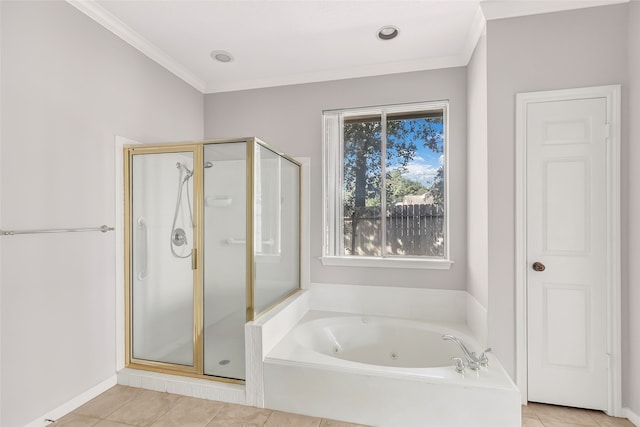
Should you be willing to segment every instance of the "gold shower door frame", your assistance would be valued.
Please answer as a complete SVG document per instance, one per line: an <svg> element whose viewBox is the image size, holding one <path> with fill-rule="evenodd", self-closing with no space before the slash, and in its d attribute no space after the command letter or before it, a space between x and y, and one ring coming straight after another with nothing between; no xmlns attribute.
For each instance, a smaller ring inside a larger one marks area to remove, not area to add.
<svg viewBox="0 0 640 427"><path fill-rule="evenodd" d="M204 374L204 265L203 261L204 219L203 213L204 187L204 146L211 144L245 142L247 167L246 176L246 236L252 236L246 239L246 321L252 321L256 317L270 310L300 289L300 268L298 268L298 287L271 306L259 313L255 313L254 289L256 280L255 273L254 246L254 192L255 152L257 144L300 167L300 163L256 138L241 138L239 139L211 140L199 142L139 145L125 145L124 150L124 186L125 198L124 209L125 223L124 236L125 246L124 250L125 278L125 366L129 368L194 377L231 383L244 384L244 380L234 379ZM132 354L132 289L133 260L131 251L132 243L132 163L133 155L177 153L191 152L193 156L193 190L194 242L193 249L196 256L192 259L193 277L193 353L194 357L193 366L189 366L134 358ZM300 172L298 202L301 203L301 183L302 177ZM298 237L299 261L301 248L301 234L299 229ZM301 222L301 211L299 207L299 226Z"/></svg>
<svg viewBox="0 0 640 427"><path fill-rule="evenodd" d="M203 148L201 144L159 145L150 146L134 145L125 146L124 150L125 226L125 334L125 366L131 368L198 377L202 376L203 366L203 308L202 304L203 296L203 287L202 250L202 220L203 166ZM132 242L132 216L133 190L132 185L133 155L171 154L172 153L193 153L193 220L194 224L192 265L193 279L193 366L189 366L171 363L134 358L132 352L133 347L132 296L133 289L132 276L133 271Z"/></svg>

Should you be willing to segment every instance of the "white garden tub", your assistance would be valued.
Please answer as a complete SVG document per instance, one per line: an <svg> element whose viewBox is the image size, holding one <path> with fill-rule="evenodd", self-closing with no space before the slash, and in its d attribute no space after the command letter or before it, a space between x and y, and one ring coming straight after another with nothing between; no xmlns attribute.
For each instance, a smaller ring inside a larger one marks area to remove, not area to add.
<svg viewBox="0 0 640 427"><path fill-rule="evenodd" d="M266 357L264 367L265 407L280 410L376 426L491 427L520 427L520 393L494 356L489 355L489 367L478 371L468 370L463 374L456 372L450 357L464 357L456 344L442 339L442 335L451 334L461 339L471 351L481 352L481 346L465 332L465 325L441 325L402 319L310 311L301 321Z"/></svg>

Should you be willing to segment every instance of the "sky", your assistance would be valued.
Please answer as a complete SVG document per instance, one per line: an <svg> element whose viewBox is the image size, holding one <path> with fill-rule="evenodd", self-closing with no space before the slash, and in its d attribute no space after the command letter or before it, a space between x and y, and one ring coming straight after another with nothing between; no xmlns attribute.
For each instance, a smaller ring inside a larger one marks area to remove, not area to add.
<svg viewBox="0 0 640 427"><path fill-rule="evenodd" d="M439 167L441 166L444 160L444 155L441 153L435 152L424 146L422 142L416 141L417 150L414 159L406 166L407 172L402 176L404 177L419 182L427 187L431 185ZM386 169L391 170L397 168L397 165L388 165ZM442 132L443 124L438 125L440 131Z"/></svg>
<svg viewBox="0 0 640 427"><path fill-rule="evenodd" d="M414 159L407 166L407 171L403 176L409 179L420 182L422 184L428 187L433 181L438 169L442 163L444 156L440 153L435 153L427 148L422 148Z"/></svg>

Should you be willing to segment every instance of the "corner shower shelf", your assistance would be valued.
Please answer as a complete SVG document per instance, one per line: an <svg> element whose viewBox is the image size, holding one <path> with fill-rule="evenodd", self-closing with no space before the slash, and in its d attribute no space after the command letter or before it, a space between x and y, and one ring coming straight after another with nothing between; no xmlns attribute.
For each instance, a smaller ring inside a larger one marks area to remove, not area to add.
<svg viewBox="0 0 640 427"><path fill-rule="evenodd" d="M232 198L228 196L213 196L209 197L205 197L205 205L208 207L226 207L230 206L232 202Z"/></svg>

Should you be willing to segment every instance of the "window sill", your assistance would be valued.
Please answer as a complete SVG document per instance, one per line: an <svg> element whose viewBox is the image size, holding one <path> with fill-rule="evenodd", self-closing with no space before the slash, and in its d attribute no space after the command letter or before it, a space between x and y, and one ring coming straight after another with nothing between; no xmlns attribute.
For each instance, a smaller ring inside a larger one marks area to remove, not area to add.
<svg viewBox="0 0 640 427"><path fill-rule="evenodd" d="M319 258L323 265L336 266L361 267L396 268L417 269L426 269L449 270L454 262L450 260L442 259L435 260L431 259L407 258L387 258L373 257L351 256L325 256Z"/></svg>

